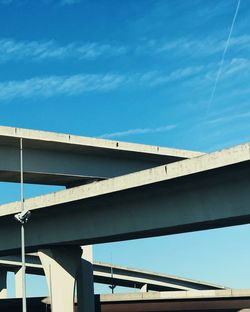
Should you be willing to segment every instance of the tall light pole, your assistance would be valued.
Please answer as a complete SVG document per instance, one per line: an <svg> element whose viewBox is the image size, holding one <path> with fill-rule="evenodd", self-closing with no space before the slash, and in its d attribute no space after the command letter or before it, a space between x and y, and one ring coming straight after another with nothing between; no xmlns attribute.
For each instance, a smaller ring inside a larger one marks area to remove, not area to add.
<svg viewBox="0 0 250 312"><path fill-rule="evenodd" d="M25 250L25 224L28 220L30 215L30 211L25 211L24 208L24 184L23 163L23 140L24 139L20 138L20 195L21 211L19 214L15 215L16 220L18 220L21 224L21 247L22 267L22 312L27 312L26 287L26 271Z"/></svg>

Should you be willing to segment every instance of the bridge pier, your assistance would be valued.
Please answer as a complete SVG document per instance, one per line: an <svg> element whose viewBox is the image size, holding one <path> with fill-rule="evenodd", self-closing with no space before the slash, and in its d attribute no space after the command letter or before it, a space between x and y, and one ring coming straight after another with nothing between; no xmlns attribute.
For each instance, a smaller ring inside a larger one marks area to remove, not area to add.
<svg viewBox="0 0 250 312"><path fill-rule="evenodd" d="M0 271L0 299L6 299L7 297L7 270L6 270L3 268L1 268Z"/></svg>
<svg viewBox="0 0 250 312"><path fill-rule="evenodd" d="M77 274L80 265L82 250L78 247L65 246L55 247L53 249L49 249L39 250L38 254L42 263L47 281L48 285L52 311L55 312L74 312L75 292L75 282Z"/></svg>
<svg viewBox="0 0 250 312"><path fill-rule="evenodd" d="M148 292L148 286L149 285L145 284L141 287L140 292Z"/></svg>
<svg viewBox="0 0 250 312"><path fill-rule="evenodd" d="M22 298L22 267L18 268L15 272L15 290L16 298Z"/></svg>
<svg viewBox="0 0 250 312"><path fill-rule="evenodd" d="M94 288L93 265L93 260L92 245L88 245L90 246L83 246L82 248L83 252L82 256L80 269L79 269L77 277L77 296L78 308L78 312L95 312L95 307Z"/></svg>
<svg viewBox="0 0 250 312"><path fill-rule="evenodd" d="M78 312L95 312L94 299L93 274L92 257L92 250L90 246L82 249L77 246L59 246L49 249L39 250L38 254L45 272L48 285L51 303L52 312L74 312L74 308L76 283L77 281L77 290ZM84 251L84 256L81 258L83 250Z"/></svg>

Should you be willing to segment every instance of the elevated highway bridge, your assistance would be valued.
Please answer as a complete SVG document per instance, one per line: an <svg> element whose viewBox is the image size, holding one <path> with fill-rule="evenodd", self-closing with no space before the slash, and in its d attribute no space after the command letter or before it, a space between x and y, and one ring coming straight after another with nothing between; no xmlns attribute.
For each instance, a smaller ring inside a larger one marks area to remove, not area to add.
<svg viewBox="0 0 250 312"><path fill-rule="evenodd" d="M248 223L250 219L250 208L249 204L250 184L249 178L250 168L250 161L249 143L221 151L204 155L109 179L25 200L24 207L32 213L32 220L26 225L26 247L29 252L34 252L41 248L46 248L57 245L84 245L180 233ZM0 241L0 255L15 254L20 249L19 230L13 216L20 211L20 202L15 202L0 206L0 235L9 239Z"/></svg>
<svg viewBox="0 0 250 312"><path fill-rule="evenodd" d="M86 274L92 270L91 261L85 260L81 263L82 250L79 245L85 245L188 232L249 223L250 219L250 143L244 144L228 149L208 154L144 146L118 142L45 133L4 127L0 129L0 181L18 182L20 173L19 141L22 137L24 150L24 174L25 182L30 183L64 185L69 189L25 200L24 205L25 211L31 211L32 219L25 225L26 239L26 248L28 252L38 252L53 296L52 304L56 312L66 308L67 312L73 312L74 285L77 278L79 290L79 311L94 312L94 307L90 301L92 290L87 294L80 291L93 284L93 276ZM14 219L14 215L21 212L20 201L0 206L0 237L5 238L0 240L0 255L16 255L20 249L19 227ZM83 276L88 276L84 288L82 284ZM89 300L89 307L83 304Z"/></svg>
<svg viewBox="0 0 250 312"><path fill-rule="evenodd" d="M24 179L25 183L53 185L59 185L70 187L126 174L176 161L201 155L202 153L190 151L131 143L92 138L63 134L0 126L0 181L11 182L20 182L20 137L23 141L23 153Z"/></svg>
<svg viewBox="0 0 250 312"><path fill-rule="evenodd" d="M159 273L117 265L94 261L93 264L94 282L102 284L119 286L139 289L142 291L181 291L222 289L226 289L226 287L205 282ZM20 256L9 256L0 258L0 270L17 273L21 268L21 261ZM26 255L26 274L43 275L45 274L39 257L34 255ZM20 284L15 286L20 287Z"/></svg>

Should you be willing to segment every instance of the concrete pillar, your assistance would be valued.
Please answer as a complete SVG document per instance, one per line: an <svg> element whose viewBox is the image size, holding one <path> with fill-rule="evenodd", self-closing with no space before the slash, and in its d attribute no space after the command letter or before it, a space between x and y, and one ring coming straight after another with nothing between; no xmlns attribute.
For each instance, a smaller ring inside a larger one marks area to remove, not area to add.
<svg viewBox="0 0 250 312"><path fill-rule="evenodd" d="M52 249L39 250L38 254L42 263L47 281L50 295L51 303L51 308L52 312L74 312L75 291L75 280L81 264L81 257L82 251L80 247L70 246L59 246Z"/></svg>
<svg viewBox="0 0 250 312"><path fill-rule="evenodd" d="M148 286L149 285L145 284L141 287L140 292L148 292Z"/></svg>
<svg viewBox="0 0 250 312"><path fill-rule="evenodd" d="M7 297L7 270L6 270L2 268L0 270L0 299L6 299Z"/></svg>
<svg viewBox="0 0 250 312"><path fill-rule="evenodd" d="M15 271L15 290L16 298L22 298L22 269L21 267Z"/></svg>
<svg viewBox="0 0 250 312"><path fill-rule="evenodd" d="M93 256L92 245L88 246L83 246L82 249L83 251L82 255L81 266L78 272L77 281L77 296L78 308L78 312L95 312L95 305L94 290L93 267Z"/></svg>

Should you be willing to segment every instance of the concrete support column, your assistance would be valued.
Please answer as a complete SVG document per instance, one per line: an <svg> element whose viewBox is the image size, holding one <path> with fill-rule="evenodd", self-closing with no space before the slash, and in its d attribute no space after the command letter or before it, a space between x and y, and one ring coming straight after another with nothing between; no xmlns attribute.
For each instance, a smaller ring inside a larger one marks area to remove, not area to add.
<svg viewBox="0 0 250 312"><path fill-rule="evenodd" d="M94 290L93 267L93 256L92 245L88 246L84 246L82 247L83 253L82 255L81 266L78 272L77 281L77 296L78 308L78 312L95 312L95 305Z"/></svg>
<svg viewBox="0 0 250 312"><path fill-rule="evenodd" d="M22 298L22 269L21 267L15 271L15 290L16 298Z"/></svg>
<svg viewBox="0 0 250 312"><path fill-rule="evenodd" d="M0 271L0 299L6 299L7 297L7 270L1 268Z"/></svg>
<svg viewBox="0 0 250 312"><path fill-rule="evenodd" d="M140 292L148 292L148 286L149 285L145 284L141 287Z"/></svg>
<svg viewBox="0 0 250 312"><path fill-rule="evenodd" d="M74 312L75 291L75 282L76 278L81 262L81 257L82 251L80 247L70 246L59 246L52 249L39 250L38 254L42 263L47 281L50 295L51 303L51 308L52 312Z"/></svg>

